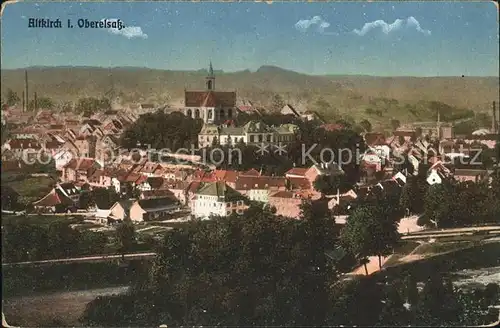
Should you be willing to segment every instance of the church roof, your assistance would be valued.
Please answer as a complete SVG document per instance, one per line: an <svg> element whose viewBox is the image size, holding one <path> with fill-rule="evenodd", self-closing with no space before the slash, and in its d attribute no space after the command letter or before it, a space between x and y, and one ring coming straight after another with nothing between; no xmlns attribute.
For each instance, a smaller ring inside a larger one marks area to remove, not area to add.
<svg viewBox="0 0 500 328"><path fill-rule="evenodd" d="M230 91L185 91L185 107L215 107L219 106L224 107L236 107L236 92Z"/></svg>

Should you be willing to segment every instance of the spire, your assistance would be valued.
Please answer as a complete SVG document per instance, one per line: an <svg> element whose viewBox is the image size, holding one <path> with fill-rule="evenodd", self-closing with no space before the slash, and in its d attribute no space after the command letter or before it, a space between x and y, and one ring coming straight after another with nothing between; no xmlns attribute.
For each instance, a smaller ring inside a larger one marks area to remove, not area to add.
<svg viewBox="0 0 500 328"><path fill-rule="evenodd" d="M214 77L213 66L212 67L212 63L210 60L209 69L209 77Z"/></svg>
<svg viewBox="0 0 500 328"><path fill-rule="evenodd" d="M208 73L208 75L206 78L206 86L207 90L211 91L214 90L215 86L215 78L213 70L212 62L210 61Z"/></svg>

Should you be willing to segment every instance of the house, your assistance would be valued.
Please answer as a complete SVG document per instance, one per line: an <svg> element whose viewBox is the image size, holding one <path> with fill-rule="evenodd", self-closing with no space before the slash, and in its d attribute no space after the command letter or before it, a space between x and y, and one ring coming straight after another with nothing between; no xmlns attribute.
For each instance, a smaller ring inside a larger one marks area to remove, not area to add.
<svg viewBox="0 0 500 328"><path fill-rule="evenodd" d="M168 189L179 202L180 204L184 205L188 205L188 191L189 193L189 199L192 199L194 197L194 193L197 189L199 187L199 183L197 182L192 183L184 181L178 181L168 187ZM192 186L192 190L189 188Z"/></svg>
<svg viewBox="0 0 500 328"><path fill-rule="evenodd" d="M328 202L328 208L331 210L337 207L347 206L355 200L357 199L357 195L355 191L351 189L348 192L341 194L338 192L336 196L332 197Z"/></svg>
<svg viewBox="0 0 500 328"><path fill-rule="evenodd" d="M72 183L61 183L56 186L56 189L60 191L63 194L70 199L76 204L79 202L80 196L80 190Z"/></svg>
<svg viewBox="0 0 500 328"><path fill-rule="evenodd" d="M415 140L417 136L417 135L416 131L412 129L408 130L404 129L400 129L402 130L397 130L393 132L393 136L394 136L399 139L402 139L407 142L408 141Z"/></svg>
<svg viewBox="0 0 500 328"><path fill-rule="evenodd" d="M140 173L148 177L155 175L155 172L160 172L158 171L162 170L162 166L158 163L148 161L139 169L139 173Z"/></svg>
<svg viewBox="0 0 500 328"><path fill-rule="evenodd" d="M56 170L62 170L66 164L67 165L73 158L73 153L70 151L66 149L62 148L57 151L53 156L55 163Z"/></svg>
<svg viewBox="0 0 500 328"><path fill-rule="evenodd" d="M249 198L250 200L265 203L269 203L269 193L273 191L284 190L286 189L286 178L282 177L258 176L245 175L241 174L237 178L234 184L234 189ZM251 172L252 174L255 172Z"/></svg>
<svg viewBox="0 0 500 328"><path fill-rule="evenodd" d="M32 204L37 211L43 212L56 213L60 213L69 211L73 212L76 211L76 204L73 200L68 197L58 188L54 188L45 196L41 199L33 203Z"/></svg>
<svg viewBox="0 0 500 328"><path fill-rule="evenodd" d="M300 180L297 178L306 179L311 186L319 175L330 175L345 174L341 167L337 164L332 162L333 163L320 163L312 165L310 168L293 168L286 172L285 173L285 177L289 179L292 183L294 181L298 182Z"/></svg>
<svg viewBox="0 0 500 328"><path fill-rule="evenodd" d="M382 170L385 163L386 158L381 156L379 153L371 149L369 149L363 154L362 154L360 159L362 163L366 163L369 166L374 166L377 172Z"/></svg>
<svg viewBox="0 0 500 328"><path fill-rule="evenodd" d="M318 112L309 110L305 111L300 114L300 118L305 121L319 121L322 123L326 123L326 122L321 116Z"/></svg>
<svg viewBox="0 0 500 328"><path fill-rule="evenodd" d="M491 172L487 170L479 169L460 169L456 168L453 173L453 177L458 181L467 181L478 182L486 178L488 178Z"/></svg>
<svg viewBox="0 0 500 328"><path fill-rule="evenodd" d="M73 158L63 167L62 178L63 181L71 181L73 182L78 181L82 181L87 182L88 176L90 172L97 168L100 168L100 165L94 159L90 158L79 157L81 158Z"/></svg>
<svg viewBox="0 0 500 328"><path fill-rule="evenodd" d="M222 181L217 181L215 182L208 183L195 192L195 198L193 201L192 214L196 217L206 219L213 215L218 216L227 216L233 213L242 214L247 207L245 203L245 197Z"/></svg>
<svg viewBox="0 0 500 328"><path fill-rule="evenodd" d="M305 175L308 170L307 168L293 168L286 172L285 173L285 177L288 178L305 178Z"/></svg>
<svg viewBox="0 0 500 328"><path fill-rule="evenodd" d="M30 160L28 161L34 160L40 155L42 150L42 146L37 139L27 139L21 138L23 139L12 139L5 144L4 148L12 152L16 158L20 158Z"/></svg>
<svg viewBox="0 0 500 328"><path fill-rule="evenodd" d="M142 199L134 202L131 206L129 211L130 215L130 219L135 222L151 221L155 220L164 219L170 214L180 208L180 206L177 200L172 198L166 197L158 198Z"/></svg>
<svg viewBox="0 0 500 328"><path fill-rule="evenodd" d="M326 124L322 124L320 127L327 131L336 131L343 130L344 128L344 126L340 124L332 123L328 123Z"/></svg>
<svg viewBox="0 0 500 328"><path fill-rule="evenodd" d="M401 172L397 172L392 178L394 180L399 184L402 185L406 184L407 179L406 175Z"/></svg>
<svg viewBox="0 0 500 328"><path fill-rule="evenodd" d="M194 119L202 119L205 124L218 124L227 120L233 119L237 116L238 112L236 108L236 92L232 91L215 91L215 77L211 62L206 79L206 88L202 91L185 91L184 102L184 107L182 110L186 116L192 117Z"/></svg>
<svg viewBox="0 0 500 328"><path fill-rule="evenodd" d="M136 201L132 199L128 200L121 200L115 203L110 209L109 218L112 220L122 221L130 219L130 210L132 206Z"/></svg>
<svg viewBox="0 0 500 328"><path fill-rule="evenodd" d="M158 189L154 190L149 190L141 191L140 194L139 198L141 199L162 198L169 198L178 200L174 193L171 190L167 189Z"/></svg>
<svg viewBox="0 0 500 328"><path fill-rule="evenodd" d="M426 181L427 181L429 185L438 184L442 183L447 176L451 173L449 169L446 167L444 165L441 161L438 161L429 168L427 177Z"/></svg>
<svg viewBox="0 0 500 328"><path fill-rule="evenodd" d="M288 143L293 141L299 129L296 125L290 124L284 124L277 127L271 127L262 122L255 120L251 120L243 126L237 127L225 125L219 127L212 124L205 124L200 132L198 136L198 146L202 148L210 146L214 141L221 145L236 144L241 142L247 144L259 144L263 143L270 144Z"/></svg>
<svg viewBox="0 0 500 328"><path fill-rule="evenodd" d="M303 200L309 198L313 198L311 194L302 192L288 191L282 190L272 193L269 197L269 205L276 209L276 215L279 215L296 219L300 217L301 209L300 211L300 206Z"/></svg>
<svg viewBox="0 0 500 328"><path fill-rule="evenodd" d="M214 174L215 181L223 181L227 184L233 188L235 188L235 184L238 178L239 174L239 172L231 170L216 170L213 172Z"/></svg>

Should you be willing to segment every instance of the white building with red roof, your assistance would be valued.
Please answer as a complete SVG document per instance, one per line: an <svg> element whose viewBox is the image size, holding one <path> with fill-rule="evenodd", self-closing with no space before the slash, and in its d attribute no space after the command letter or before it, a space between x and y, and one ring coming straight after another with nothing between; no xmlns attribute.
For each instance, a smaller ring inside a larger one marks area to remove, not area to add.
<svg viewBox="0 0 500 328"><path fill-rule="evenodd" d="M184 103L184 107L183 111L185 115L192 117L194 119L200 118L206 123L217 124L229 119L233 119L237 116L236 101L236 92L232 91L215 91L215 76L213 70L212 63L210 63L208 75L206 78L206 90L200 91L185 91Z"/></svg>

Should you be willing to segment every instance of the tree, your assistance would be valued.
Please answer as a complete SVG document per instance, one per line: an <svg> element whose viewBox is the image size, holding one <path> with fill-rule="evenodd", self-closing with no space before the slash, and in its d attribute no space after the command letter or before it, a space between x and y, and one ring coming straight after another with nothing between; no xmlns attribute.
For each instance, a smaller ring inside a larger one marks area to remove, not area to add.
<svg viewBox="0 0 500 328"><path fill-rule="evenodd" d="M400 127L400 121L396 119L392 119L390 123L391 123L391 126L394 132L395 131Z"/></svg>
<svg viewBox="0 0 500 328"><path fill-rule="evenodd" d="M136 148L138 144L145 145L149 145L154 149L167 149L171 151L176 151L180 148L190 149L193 145L197 144L198 139L198 135L203 125L202 119L193 119L179 112L165 113L161 110L153 113L149 113L139 116L141 117L125 130L120 141L121 146L128 149Z"/></svg>
<svg viewBox="0 0 500 328"><path fill-rule="evenodd" d="M19 103L20 101L20 99L16 92L15 92L11 89L7 89L6 97L6 104L9 106L13 106Z"/></svg>
<svg viewBox="0 0 500 328"><path fill-rule="evenodd" d="M135 228L132 222L128 221L124 221L119 224L116 229L116 236L119 242L119 249L122 254L123 259L125 253L131 251L133 246L135 245L136 239L136 233Z"/></svg>
<svg viewBox="0 0 500 328"><path fill-rule="evenodd" d="M91 116L99 111L103 111L111 109L111 103L109 99L105 98L99 98L101 99L90 97L80 98L75 106L75 110L79 113L83 113L87 117Z"/></svg>
<svg viewBox="0 0 500 328"><path fill-rule="evenodd" d="M281 111L282 109L286 104L281 95L277 94L275 94L272 99L271 106L271 110L276 113Z"/></svg>
<svg viewBox="0 0 500 328"><path fill-rule="evenodd" d="M360 258L365 258L372 255L378 256L379 260L379 266L381 269L381 257L390 254L400 238L397 228L397 224L394 215L393 210L387 201L381 203L374 199L372 202L357 207L348 218L345 226L341 232L341 239L344 245ZM365 265L365 271L367 272L366 262Z"/></svg>
<svg viewBox="0 0 500 328"><path fill-rule="evenodd" d="M370 122L367 120L366 119L362 120L359 124L363 129L366 132L371 132L372 130L372 126Z"/></svg>
<svg viewBox="0 0 500 328"><path fill-rule="evenodd" d="M41 97L37 99L36 104L36 108L35 107L35 100L33 99L29 102L28 106L28 110L33 111L36 109L38 110L39 109L51 109L54 107L54 103L52 99L47 97Z"/></svg>
<svg viewBox="0 0 500 328"><path fill-rule="evenodd" d="M318 175L318 176L313 183L314 188L318 191L327 195L336 194L338 190L340 193L344 193L348 191L353 186L348 183L346 176L343 174L329 174L327 175Z"/></svg>
<svg viewBox="0 0 500 328"><path fill-rule="evenodd" d="M214 136L212 140L211 146L213 147L211 148L214 148L218 146L219 144L219 142L217 136Z"/></svg>
<svg viewBox="0 0 500 328"><path fill-rule="evenodd" d="M433 221L436 227L440 227L440 223L446 223L448 215L450 214L455 203L452 192L453 187L447 182L443 182L445 183L431 185L425 197L424 215L429 222L429 225Z"/></svg>
<svg viewBox="0 0 500 328"><path fill-rule="evenodd" d="M95 205L94 199L93 199L91 191L83 191L80 193L79 202L79 208L82 209L87 209L94 205Z"/></svg>
<svg viewBox="0 0 500 328"><path fill-rule="evenodd" d="M402 208L407 209L411 213L420 213L423 211L424 203L424 199L428 186L427 182L420 176L408 176L406 184L404 185L401 193L400 204Z"/></svg>
<svg viewBox="0 0 500 328"><path fill-rule="evenodd" d="M120 196L116 191L115 189L111 187L112 188L94 188L91 193L93 202L94 202L96 206L100 209L110 209L119 199L120 201Z"/></svg>

